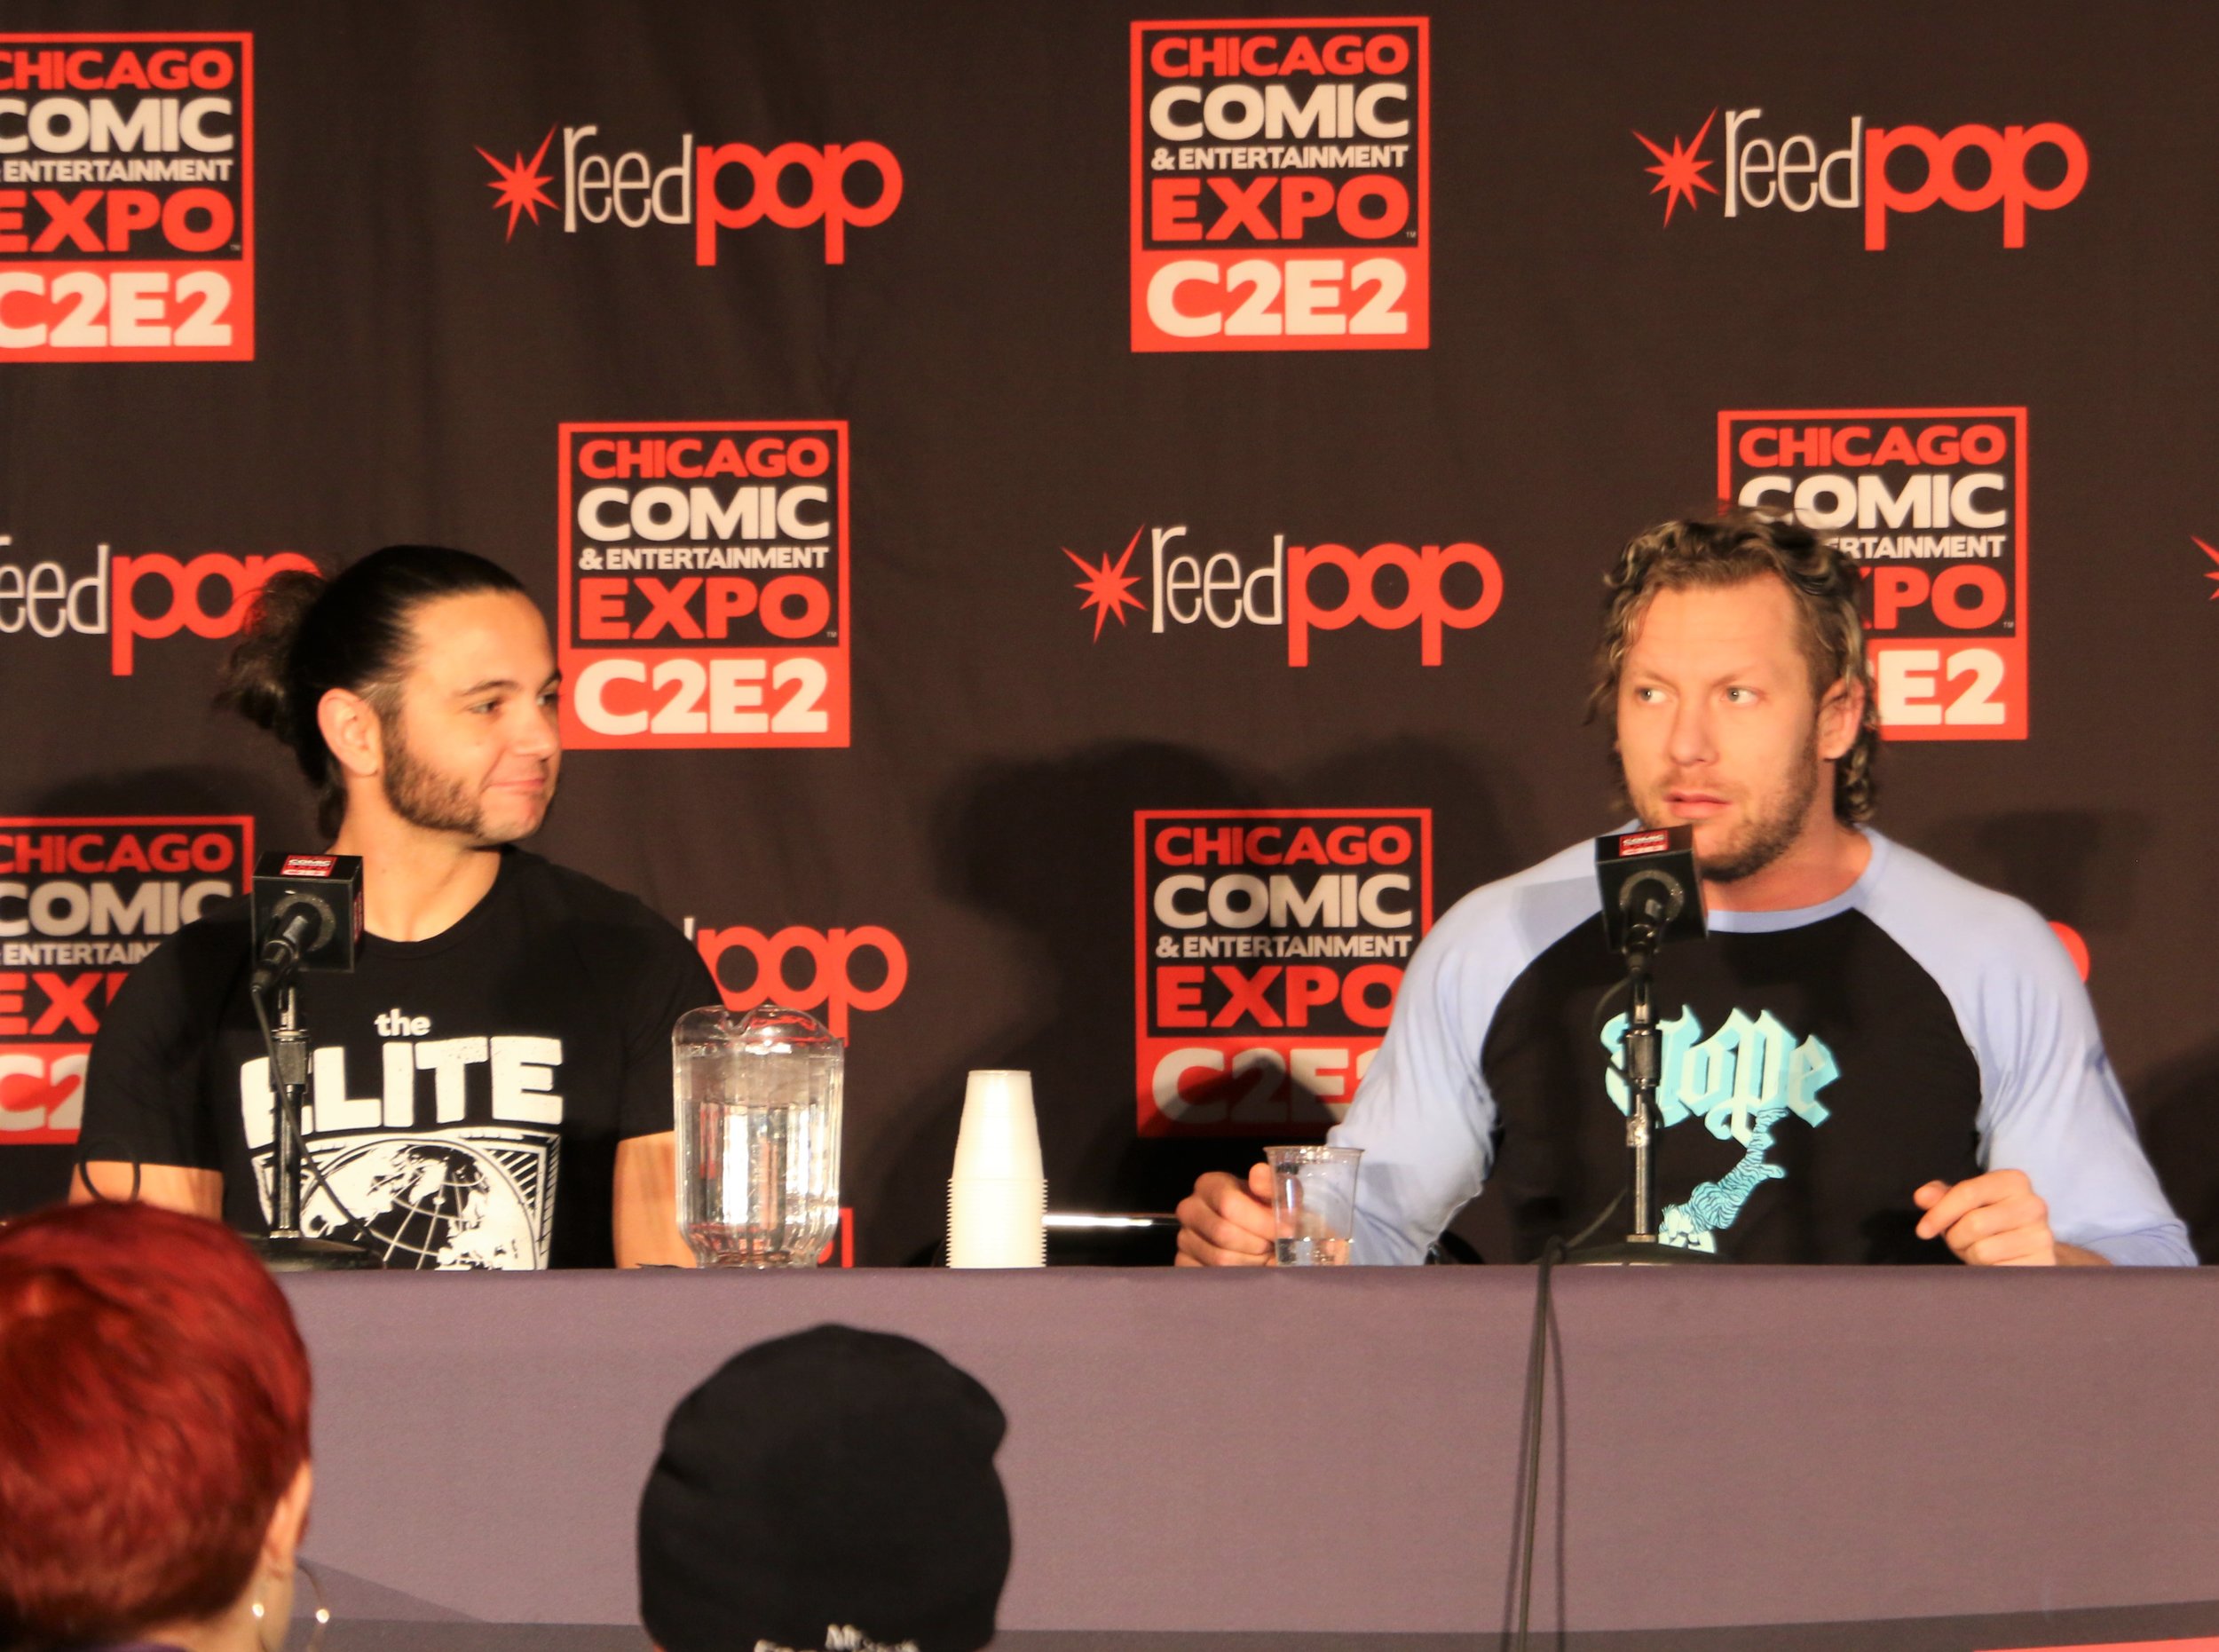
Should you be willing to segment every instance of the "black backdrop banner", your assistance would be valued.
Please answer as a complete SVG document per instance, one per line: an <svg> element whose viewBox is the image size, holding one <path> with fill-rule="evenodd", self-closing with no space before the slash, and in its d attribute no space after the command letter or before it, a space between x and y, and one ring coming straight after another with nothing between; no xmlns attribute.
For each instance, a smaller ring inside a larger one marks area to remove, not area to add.
<svg viewBox="0 0 2219 1652"><path fill-rule="evenodd" d="M1465 891L1614 822L1607 733L1582 721L1603 567L1634 530L1728 497L1785 502L1843 535L1868 570L1884 714L1883 829L2039 907L2080 957L2153 1158L2207 1254L2219 1254L2219 1027L2209 939L2219 526L2213 316L2219 313L2219 13L2176 4L1449 6L1423 15L1189 17L1093 4L0 4L0 1204L59 1194L85 1047L122 971L264 849L319 846L282 752L206 707L217 660L270 572L407 540L466 545L512 567L545 605L567 669L565 794L540 847L642 897L695 937L735 1005L768 994L816 1011L850 1041L846 1196L862 1261L911 1261L935 1240L967 1069L1031 1069L1056 1207L1166 1210L1196 1172L1324 1124L1354 1085L1413 937ZM1500 1229L1482 1203L1461 1223L1488 1252Z"/></svg>

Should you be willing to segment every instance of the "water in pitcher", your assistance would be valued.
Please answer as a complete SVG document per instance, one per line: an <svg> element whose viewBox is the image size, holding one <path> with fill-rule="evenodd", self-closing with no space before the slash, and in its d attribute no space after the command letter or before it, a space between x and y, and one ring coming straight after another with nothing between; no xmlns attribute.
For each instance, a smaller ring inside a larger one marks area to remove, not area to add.
<svg viewBox="0 0 2219 1652"><path fill-rule="evenodd" d="M799 1011L771 1011L782 1022L766 1026L765 1009L744 1018L699 1011L680 1022L675 1070L680 1226L703 1266L812 1266L838 1229L841 1056L840 1043Z"/></svg>

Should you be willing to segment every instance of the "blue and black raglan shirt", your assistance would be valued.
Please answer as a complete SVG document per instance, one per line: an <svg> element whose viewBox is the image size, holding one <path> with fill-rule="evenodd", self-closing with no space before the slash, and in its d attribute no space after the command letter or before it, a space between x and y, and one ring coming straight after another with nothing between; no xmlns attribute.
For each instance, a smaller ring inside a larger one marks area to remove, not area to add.
<svg viewBox="0 0 2219 1652"><path fill-rule="evenodd" d="M2196 1258L2144 1154L2075 968L2045 921L2024 903L1974 884L1870 831L1871 859L1857 882L1833 901L1794 911L1712 913L1708 940L1666 947L1656 960L1654 1002L1663 1036L1654 1168L1660 1237L1741 1261L1866 1263L1952 1261L1945 1245L1915 1237L1915 1188L2004 1167L2023 1170L2049 1205L2055 1236L2120 1263L2192 1265ZM1598 1025L1598 1004L1624 971L1604 941L1591 846L1584 842L1527 871L1471 892L1440 921L1414 954L1386 1037L1333 1142L1362 1148L1356 1260L1413 1263L1482 1184L1504 1203L1520 1261L1584 1228L1627 1182L1626 1092L1616 1072L1623 1014Z"/></svg>

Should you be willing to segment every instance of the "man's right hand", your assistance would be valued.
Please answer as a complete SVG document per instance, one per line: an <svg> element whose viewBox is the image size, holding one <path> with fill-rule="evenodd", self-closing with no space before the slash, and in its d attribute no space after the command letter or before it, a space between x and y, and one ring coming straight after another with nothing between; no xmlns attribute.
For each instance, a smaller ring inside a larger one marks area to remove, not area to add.
<svg viewBox="0 0 2219 1652"><path fill-rule="evenodd" d="M1245 1183L1228 1173L1213 1172L1199 1177L1193 1193L1179 1204L1176 1213L1181 1223L1176 1260L1177 1266L1267 1265L1271 1261L1275 1231L1274 1174L1267 1164L1260 1163L1252 1167Z"/></svg>

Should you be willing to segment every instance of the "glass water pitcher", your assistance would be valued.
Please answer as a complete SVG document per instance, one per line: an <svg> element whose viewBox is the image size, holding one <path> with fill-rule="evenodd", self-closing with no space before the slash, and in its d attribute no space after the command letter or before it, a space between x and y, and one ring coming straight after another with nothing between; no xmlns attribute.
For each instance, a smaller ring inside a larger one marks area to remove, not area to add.
<svg viewBox="0 0 2219 1652"><path fill-rule="evenodd" d="M701 1266L812 1267L837 1232L844 1044L808 1013L764 1002L742 1015L715 1007L692 1010L673 1030L679 1227Z"/></svg>

